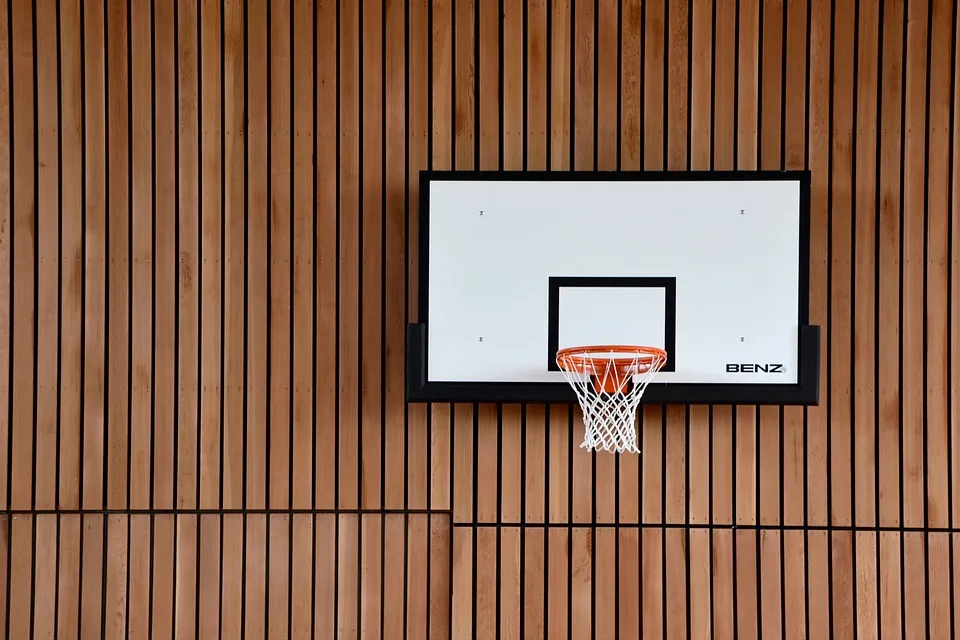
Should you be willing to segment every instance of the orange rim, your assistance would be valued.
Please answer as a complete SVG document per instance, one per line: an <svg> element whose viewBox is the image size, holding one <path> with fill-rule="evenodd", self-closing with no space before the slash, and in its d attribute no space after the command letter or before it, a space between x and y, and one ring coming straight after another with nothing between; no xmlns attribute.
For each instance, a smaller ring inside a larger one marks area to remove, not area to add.
<svg viewBox="0 0 960 640"><path fill-rule="evenodd" d="M558 351L556 357L557 365L565 370L595 376L601 376L612 368L621 376L647 372L656 360L660 360L662 365L668 356L665 350L655 347L631 345L588 345L564 348Z"/></svg>

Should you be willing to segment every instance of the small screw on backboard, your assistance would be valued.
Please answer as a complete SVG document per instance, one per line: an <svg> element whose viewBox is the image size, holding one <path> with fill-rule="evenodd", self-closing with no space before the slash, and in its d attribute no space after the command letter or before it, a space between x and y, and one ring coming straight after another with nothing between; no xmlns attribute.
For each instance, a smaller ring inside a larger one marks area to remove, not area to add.
<svg viewBox="0 0 960 640"><path fill-rule="evenodd" d="M483 342L483 337L481 337L483 336L479 337L479 342Z"/></svg>
<svg viewBox="0 0 960 640"><path fill-rule="evenodd" d="M744 337L740 337L740 342L745 342L745 338Z"/></svg>
<svg viewBox="0 0 960 640"><path fill-rule="evenodd" d="M744 215L744 209L741 209L740 211L740 215Z"/></svg>

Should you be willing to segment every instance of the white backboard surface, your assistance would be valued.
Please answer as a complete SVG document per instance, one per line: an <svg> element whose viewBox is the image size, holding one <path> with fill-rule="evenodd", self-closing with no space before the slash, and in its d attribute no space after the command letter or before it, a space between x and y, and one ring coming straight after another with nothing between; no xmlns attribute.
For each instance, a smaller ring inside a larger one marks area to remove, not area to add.
<svg viewBox="0 0 960 640"><path fill-rule="evenodd" d="M797 384L799 367L798 328L804 323L801 230L801 181L795 178L765 179L564 180L562 176L554 179L445 179L428 181L426 233L426 304L420 307L426 329L426 381L465 383L563 382L563 375L550 363L555 349L582 344L646 344L668 349L669 368L658 375L656 383L709 384Z"/></svg>

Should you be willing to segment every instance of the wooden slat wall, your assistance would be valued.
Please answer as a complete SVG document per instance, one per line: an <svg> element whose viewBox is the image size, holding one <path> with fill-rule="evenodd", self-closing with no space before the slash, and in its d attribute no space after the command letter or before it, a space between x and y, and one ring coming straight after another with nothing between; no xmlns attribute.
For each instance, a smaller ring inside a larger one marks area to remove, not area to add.
<svg viewBox="0 0 960 640"><path fill-rule="evenodd" d="M945 638L960 635L960 370L960 86L957 5L947 0L222 0L8 0L0 6L0 381L0 633L5 638L567 638ZM641 412L643 456L590 455L579 448L581 420L572 406L404 404L404 324L416 319L418 170L433 169L810 169L812 173L811 316L824 329L819 407L649 406Z"/></svg>

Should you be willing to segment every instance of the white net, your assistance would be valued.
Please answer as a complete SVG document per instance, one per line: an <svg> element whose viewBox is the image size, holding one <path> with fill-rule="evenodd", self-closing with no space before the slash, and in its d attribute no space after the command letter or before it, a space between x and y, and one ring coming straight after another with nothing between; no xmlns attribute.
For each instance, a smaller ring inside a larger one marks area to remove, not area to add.
<svg viewBox="0 0 960 640"><path fill-rule="evenodd" d="M562 350L557 357L557 361L568 382L575 391L582 411L585 434L581 447L590 450L639 453L636 425L638 405L646 387L666 361L666 355L662 350L641 348L629 351L622 349L603 351L598 348L586 347L579 350Z"/></svg>

